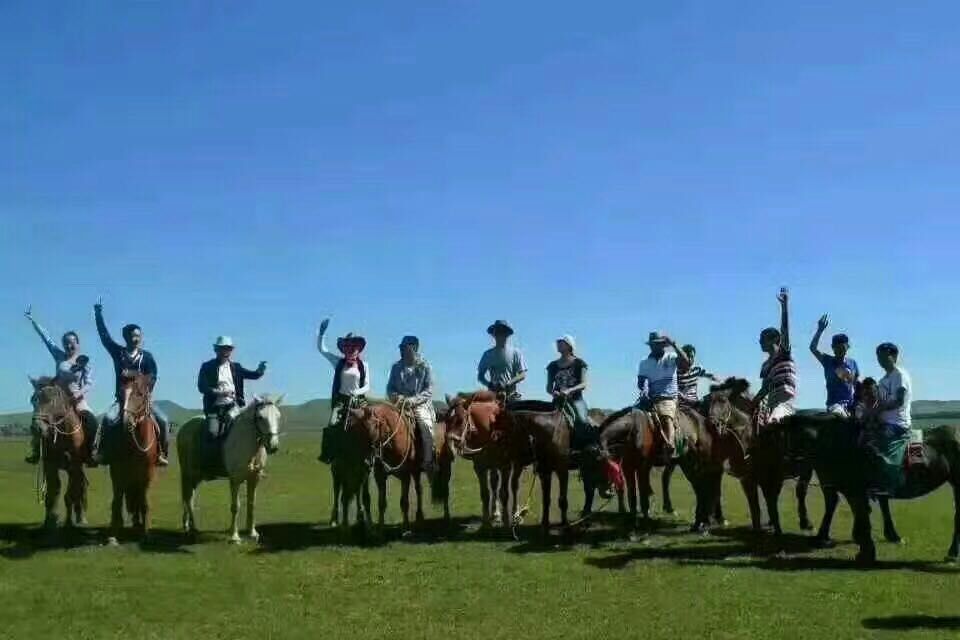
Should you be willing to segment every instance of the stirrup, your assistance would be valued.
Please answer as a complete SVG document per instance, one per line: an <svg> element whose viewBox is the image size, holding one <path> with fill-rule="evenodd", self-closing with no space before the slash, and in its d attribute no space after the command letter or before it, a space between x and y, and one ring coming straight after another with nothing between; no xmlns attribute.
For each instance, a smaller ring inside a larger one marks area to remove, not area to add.
<svg viewBox="0 0 960 640"><path fill-rule="evenodd" d="M169 460L168 462L167 456L162 453L158 455L157 461L157 465L160 466L164 466L164 467L169 465Z"/></svg>
<svg viewBox="0 0 960 640"><path fill-rule="evenodd" d="M34 465L39 464L41 457L39 454L30 454L24 458L24 462Z"/></svg>

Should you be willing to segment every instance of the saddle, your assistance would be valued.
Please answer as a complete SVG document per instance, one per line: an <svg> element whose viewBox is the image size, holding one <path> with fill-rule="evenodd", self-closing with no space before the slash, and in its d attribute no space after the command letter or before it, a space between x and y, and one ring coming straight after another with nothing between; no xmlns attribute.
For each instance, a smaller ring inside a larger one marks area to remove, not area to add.
<svg viewBox="0 0 960 640"><path fill-rule="evenodd" d="M647 417L647 427L651 434L654 444L653 456L655 460L655 466L666 466L681 457L686 450L687 442L686 435L679 429L679 425L675 424L674 435L674 452L672 457L668 458L664 451L663 445L665 444L663 425L659 415L655 412L645 403L640 403L634 407L634 411L639 411ZM693 409L686 407L678 407L677 419L678 424L681 412L689 412Z"/></svg>

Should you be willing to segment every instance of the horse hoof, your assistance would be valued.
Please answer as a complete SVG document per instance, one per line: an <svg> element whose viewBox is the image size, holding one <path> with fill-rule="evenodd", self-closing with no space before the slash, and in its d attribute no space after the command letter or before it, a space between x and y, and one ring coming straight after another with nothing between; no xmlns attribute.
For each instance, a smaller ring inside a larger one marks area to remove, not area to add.
<svg viewBox="0 0 960 640"><path fill-rule="evenodd" d="M896 534L884 535L886 541L891 544L898 545L905 545L905 540Z"/></svg>
<svg viewBox="0 0 960 640"><path fill-rule="evenodd" d="M870 551L862 551L857 554L855 558L855 562L860 565L865 566L869 566L875 564L877 561L876 550Z"/></svg>
<svg viewBox="0 0 960 640"><path fill-rule="evenodd" d="M238 534L234 534L230 537L229 542L230 544L239 545L242 541L239 535Z"/></svg>
<svg viewBox="0 0 960 640"><path fill-rule="evenodd" d="M812 531L814 528L811 522L807 519L801 519L799 525L800 529L803 531Z"/></svg>
<svg viewBox="0 0 960 640"><path fill-rule="evenodd" d="M248 535L249 540L255 543L259 543L261 540L261 536L259 532L253 529Z"/></svg>
<svg viewBox="0 0 960 640"><path fill-rule="evenodd" d="M112 547L116 547L120 545L117 538L112 536L108 538L106 542L106 546Z"/></svg>
<svg viewBox="0 0 960 640"><path fill-rule="evenodd" d="M817 536L811 539L811 547L819 549L829 549L833 548L837 545L834 540L828 537Z"/></svg>

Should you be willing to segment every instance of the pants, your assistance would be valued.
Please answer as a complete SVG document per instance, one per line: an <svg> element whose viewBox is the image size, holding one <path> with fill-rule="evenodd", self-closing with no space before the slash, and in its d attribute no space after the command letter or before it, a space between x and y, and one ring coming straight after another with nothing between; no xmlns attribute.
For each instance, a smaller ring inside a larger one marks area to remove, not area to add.
<svg viewBox="0 0 960 640"><path fill-rule="evenodd" d="M841 417L847 418L851 416L848 404L843 403L835 403L837 404L827 405L827 413Z"/></svg>
<svg viewBox="0 0 960 640"><path fill-rule="evenodd" d="M104 416L101 428L97 432L96 436L93 440L94 453L102 449L109 449L102 447L102 440L106 437L109 444L114 429L121 423L119 404L115 402L107 411ZM169 452L169 419L157 406L152 405L152 414L158 426L158 442L162 455L166 457Z"/></svg>
<svg viewBox="0 0 960 640"><path fill-rule="evenodd" d="M350 409L368 406L368 402L365 396L354 397L341 395L333 399L331 409L331 417L328 426L323 430L322 435L321 452L318 460L330 465L343 452L345 436L345 429Z"/></svg>
<svg viewBox="0 0 960 640"><path fill-rule="evenodd" d="M572 446L572 448L581 449L594 443L597 439L599 433L596 427L591 421L588 414L588 406L583 398L581 397L575 400L569 399L565 402L561 401L561 409L571 421L574 436Z"/></svg>
<svg viewBox="0 0 960 640"><path fill-rule="evenodd" d="M429 473L433 472L435 463L434 458L435 451L434 446L433 431L435 427L435 414L434 409L431 403L427 402L413 408L412 412L414 419L422 470Z"/></svg>
<svg viewBox="0 0 960 640"><path fill-rule="evenodd" d="M237 414L237 406L232 404L216 407L212 412L205 414L205 428L203 433L202 444L203 458L210 464L221 466L222 462L221 442Z"/></svg>
<svg viewBox="0 0 960 640"><path fill-rule="evenodd" d="M866 471L871 491L880 495L893 495L904 481L904 456L911 438L911 431L898 425L873 424L865 426L863 433L863 442L866 455L867 467Z"/></svg>
<svg viewBox="0 0 960 640"><path fill-rule="evenodd" d="M659 418L663 432L664 438L670 447L674 447L675 435L675 426L678 407L678 401L674 398L658 398L653 400L652 407L653 413Z"/></svg>

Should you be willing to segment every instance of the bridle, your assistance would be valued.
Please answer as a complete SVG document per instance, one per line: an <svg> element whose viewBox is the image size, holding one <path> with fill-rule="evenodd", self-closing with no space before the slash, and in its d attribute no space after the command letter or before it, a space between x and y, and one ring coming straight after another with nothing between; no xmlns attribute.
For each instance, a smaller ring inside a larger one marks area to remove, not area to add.
<svg viewBox="0 0 960 640"><path fill-rule="evenodd" d="M374 427L376 434L376 438L372 444L373 450L373 460L381 465L388 474L392 474L402 468L407 462L414 447L413 437L411 437L400 463L394 466L387 463L384 457L384 450L394 439L404 424L413 435L411 427L404 416L401 409L396 409L398 414L399 423L385 439L380 439L380 435L383 431L383 427L387 421L380 415L371 409L370 416L373 420L372 426ZM401 406L406 403L401 403Z"/></svg>
<svg viewBox="0 0 960 640"><path fill-rule="evenodd" d="M270 424L268 420L261 416L260 411L263 407L270 406L275 406L273 402L258 401L254 403L253 419L254 429L258 446L269 450L269 442L272 437L279 436L279 430L273 433L270 429ZM266 425L265 431L261 426Z"/></svg>
<svg viewBox="0 0 960 640"><path fill-rule="evenodd" d="M481 453L485 450L487 444L475 449L468 446L467 441L471 434L479 431L475 424L470 407L470 403L452 407L455 416L457 408L462 409L464 416L462 420L463 424L462 432L457 436L447 438L453 441L453 448L456 453L462 457L468 459Z"/></svg>
<svg viewBox="0 0 960 640"><path fill-rule="evenodd" d="M72 429L66 430L61 428L67 421L70 414L70 410L66 409L57 419L53 419L52 415L38 410L34 412L33 419L41 423L53 431L55 442L58 435L68 437L72 436L82 430L82 422L78 420L76 425ZM64 392L57 384L51 384L44 387L55 389L62 405L66 405L64 398ZM34 393L34 398L38 398L39 390Z"/></svg>

